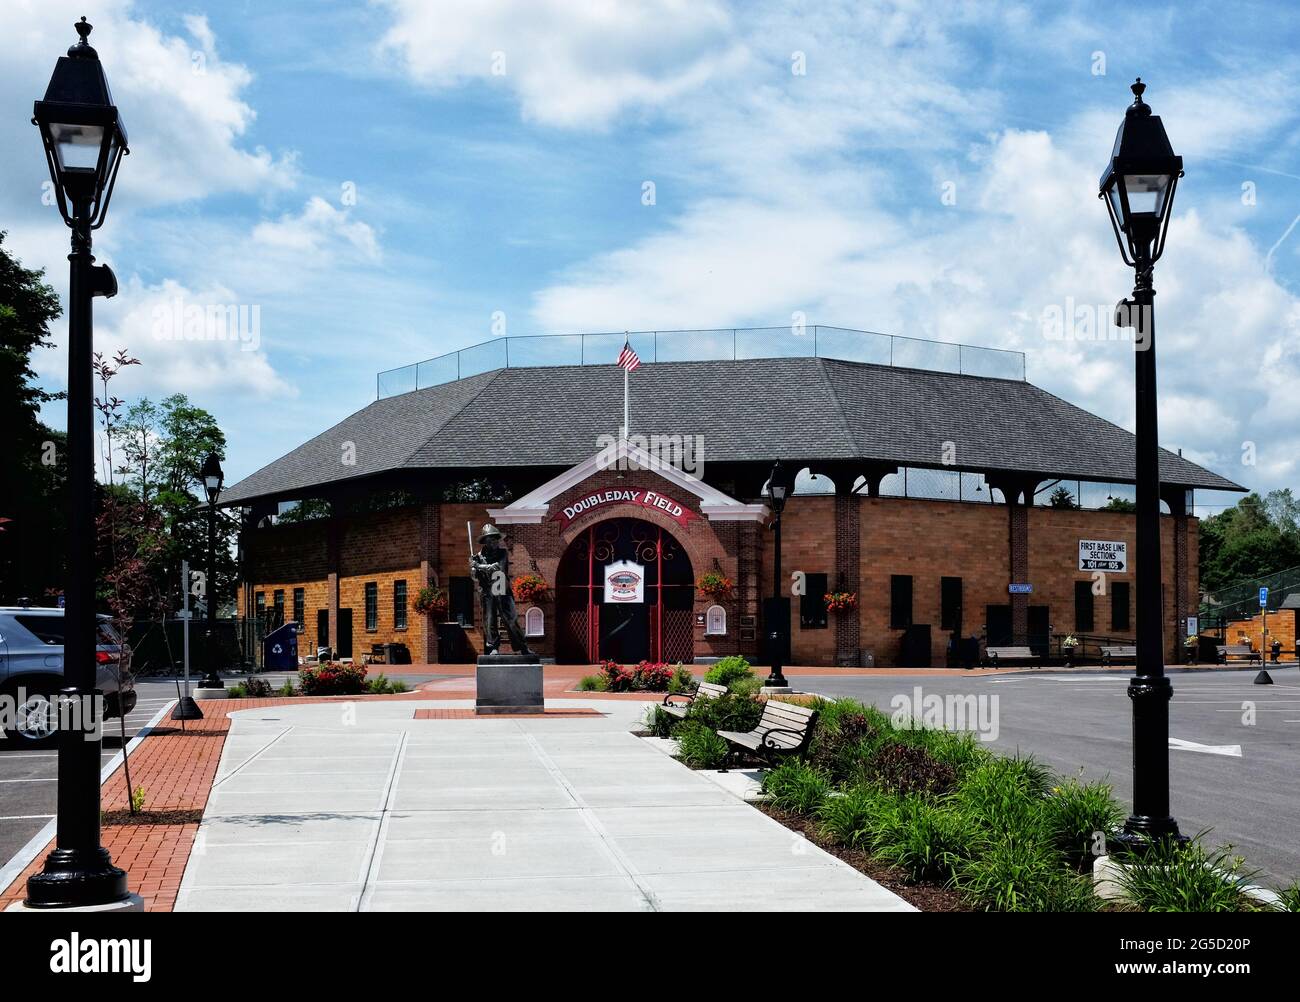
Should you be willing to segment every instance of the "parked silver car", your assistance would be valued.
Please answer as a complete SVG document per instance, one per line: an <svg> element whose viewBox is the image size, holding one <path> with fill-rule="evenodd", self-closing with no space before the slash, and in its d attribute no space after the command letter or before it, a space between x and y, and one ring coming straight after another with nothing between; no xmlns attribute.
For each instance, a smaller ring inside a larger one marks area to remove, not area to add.
<svg viewBox="0 0 1300 1002"><path fill-rule="evenodd" d="M16 699L21 689L23 698L12 718L5 721L5 735L9 740L29 746L51 743L55 735L51 725L50 696L63 687L64 610L59 608L0 607L0 694ZM106 616L99 616L96 687L105 694L105 716L110 717L131 712L138 696L131 688L119 695L119 667L124 645Z"/></svg>

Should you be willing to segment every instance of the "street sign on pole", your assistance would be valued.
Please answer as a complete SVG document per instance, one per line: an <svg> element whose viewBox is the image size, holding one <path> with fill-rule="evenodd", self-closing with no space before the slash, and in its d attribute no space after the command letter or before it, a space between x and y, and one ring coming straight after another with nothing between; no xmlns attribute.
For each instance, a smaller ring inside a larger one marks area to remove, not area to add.
<svg viewBox="0 0 1300 1002"><path fill-rule="evenodd" d="M1260 587L1259 592L1259 604L1262 609L1267 607L1268 593L1269 589L1266 587Z"/></svg>

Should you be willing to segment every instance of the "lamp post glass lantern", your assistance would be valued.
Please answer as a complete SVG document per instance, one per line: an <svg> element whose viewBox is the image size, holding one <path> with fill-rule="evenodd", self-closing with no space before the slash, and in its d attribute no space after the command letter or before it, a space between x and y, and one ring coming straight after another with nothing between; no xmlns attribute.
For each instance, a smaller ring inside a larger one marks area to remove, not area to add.
<svg viewBox="0 0 1300 1002"><path fill-rule="evenodd" d="M1145 87L1140 78L1131 86L1134 98L1117 133L1112 155L1099 181L1099 196L1106 205L1123 261L1135 270L1133 295L1119 304L1117 322L1134 330L1136 429L1136 533L1137 649L1136 670L1128 688L1133 718L1133 812L1126 822L1120 844L1134 850L1158 839L1181 839L1169 802L1168 706L1173 690L1165 673L1160 530L1160 493L1153 269L1163 252L1178 180L1183 174L1182 159L1174 153L1160 120L1143 100Z"/></svg>
<svg viewBox="0 0 1300 1002"><path fill-rule="evenodd" d="M208 533L207 572L205 587L206 621L204 643L206 670L202 685L206 689L219 689L224 687L219 673L218 654L215 644L216 578L215 558L216 546L216 508L224 481L224 474L216 452L209 452L202 465L200 473L208 503Z"/></svg>
<svg viewBox="0 0 1300 1002"><path fill-rule="evenodd" d="M96 51L87 43L92 27L84 17L75 26L80 39L57 62L43 100L35 101L32 121L39 129L60 213L71 230L68 313L67 466L69 568L65 582L64 629L64 685L59 694L59 704L80 707L80 726L59 728L56 846L47 856L42 869L27 879L25 905L34 908L106 906L130 901L127 877L100 842L100 794L102 693L96 690L96 655L93 383L93 297L115 295L117 286L110 268L94 265L92 234L104 221L121 158L127 151L126 135Z"/></svg>
<svg viewBox="0 0 1300 1002"><path fill-rule="evenodd" d="M768 489L774 516L773 530L774 534L773 591L765 616L767 626L771 664L770 673L764 684L767 689L788 689L788 683L783 674L783 661L786 649L790 618L789 599L782 594L781 541L782 514L793 484L782 462L778 459L770 471Z"/></svg>

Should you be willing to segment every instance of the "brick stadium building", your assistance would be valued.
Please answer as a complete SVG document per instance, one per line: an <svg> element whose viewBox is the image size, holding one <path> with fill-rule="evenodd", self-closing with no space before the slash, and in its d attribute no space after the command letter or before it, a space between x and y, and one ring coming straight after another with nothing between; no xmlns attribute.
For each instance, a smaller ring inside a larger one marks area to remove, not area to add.
<svg viewBox="0 0 1300 1002"><path fill-rule="evenodd" d="M549 585L543 597L519 605L532 646L563 663L691 659L739 653L763 661L763 598L771 593L773 535L763 489L775 458L802 472L783 516L783 571L800 572L804 593L791 601L792 665L944 664L951 635L1046 647L1051 635L1133 638L1134 516L1122 511L1047 506L1044 499L1062 483L1080 501L1121 492L1135 480L1131 434L1025 381L814 357L787 357L646 363L631 376L631 440L619 443L624 375L615 365L507 366L382 398L226 491L220 504L242 509L240 614L301 623L301 651L324 645L359 659L377 644L403 642L417 662L438 662L438 621L460 622L465 645L447 659L469 659L481 649L480 616L467 573L468 529L493 520L508 535L513 575L536 573ZM1186 618L1198 601L1197 529L1190 508L1193 489L1242 490L1239 486L1170 452L1161 454L1166 650L1177 660ZM628 560L642 579L641 602L606 602L606 566ZM687 469L703 458L700 477L655 462L656 437L686 447ZM450 602L446 616L416 615L411 604L426 583L444 589ZM706 597L696 582L716 570L735 583L730 597ZM826 612L827 591L856 592L856 612ZM1093 570L1118 557L1100 581Z"/></svg>

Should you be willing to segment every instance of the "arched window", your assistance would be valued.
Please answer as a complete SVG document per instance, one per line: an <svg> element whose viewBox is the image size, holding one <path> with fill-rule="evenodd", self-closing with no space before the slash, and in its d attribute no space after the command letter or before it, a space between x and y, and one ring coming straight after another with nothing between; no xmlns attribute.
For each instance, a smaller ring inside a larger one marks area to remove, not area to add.
<svg viewBox="0 0 1300 1002"><path fill-rule="evenodd" d="M525 635L528 637L540 637L544 635L544 613L539 607L533 606L528 609L525 614Z"/></svg>
<svg viewBox="0 0 1300 1002"><path fill-rule="evenodd" d="M721 605L713 605L706 612L706 635L725 635L727 631L726 611Z"/></svg>

